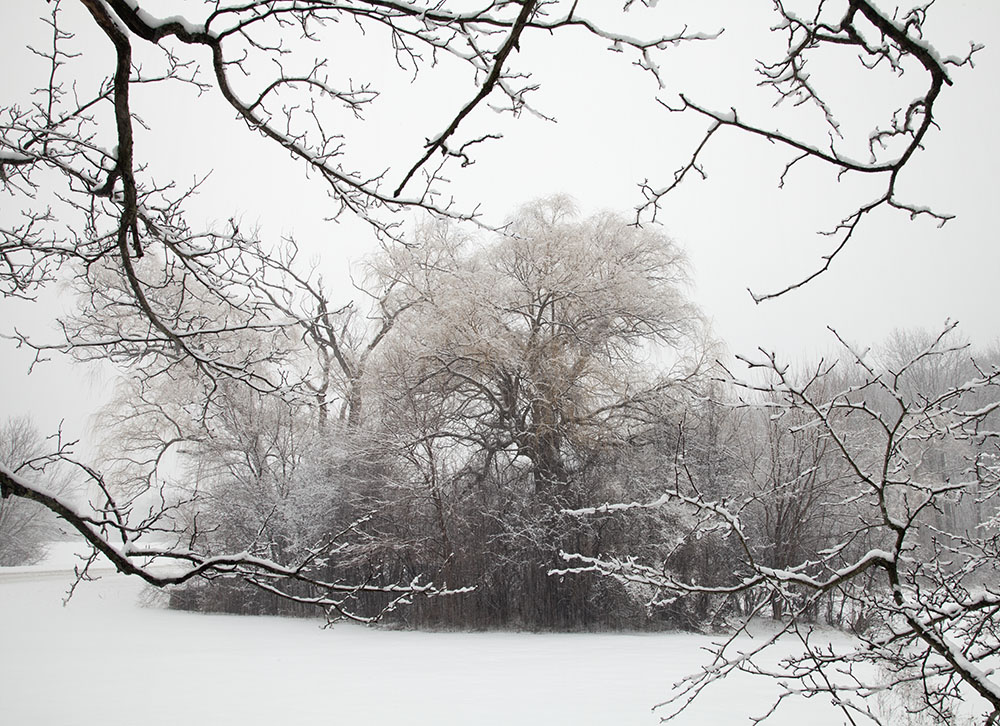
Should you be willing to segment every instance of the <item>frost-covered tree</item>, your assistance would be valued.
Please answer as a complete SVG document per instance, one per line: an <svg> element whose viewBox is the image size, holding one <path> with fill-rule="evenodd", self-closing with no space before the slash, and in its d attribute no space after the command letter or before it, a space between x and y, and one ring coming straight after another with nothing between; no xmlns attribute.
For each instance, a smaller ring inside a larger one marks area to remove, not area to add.
<svg viewBox="0 0 1000 726"><path fill-rule="evenodd" d="M367 525L378 506L365 492L384 481L386 467L364 434L346 420L323 423L317 415L321 405L310 395L275 396L231 380L215 383L212 391L198 391L205 382L191 371L187 377L147 379L140 375L121 385L116 397L101 414L100 423L106 434L99 482L114 481L115 505L143 524L136 528L135 545L188 557L195 552L208 560L240 563L204 573L203 579L223 581L211 585L180 576L169 601L179 608L255 613L302 613L321 607L330 618L348 618L370 623L404 599L441 590L419 580L423 572L411 572L403 584L385 577ZM280 574L270 569L280 562L295 565Z"/></svg>
<svg viewBox="0 0 1000 726"><path fill-rule="evenodd" d="M589 451L625 441L650 413L655 393L696 372L700 361L700 314L685 298L686 272L684 258L676 246L658 231L634 227L613 214L578 221L567 199L557 198L529 205L514 217L507 235L481 249L468 249L455 260L454 267L436 281L432 299L409 315L396 341L404 346L411 370L399 371L404 385L434 385L455 402L455 422L438 436L479 443L491 456L505 451L522 462L537 495L558 491Z"/></svg>
<svg viewBox="0 0 1000 726"><path fill-rule="evenodd" d="M544 576L544 565L568 539L583 541L557 512L603 490L608 497L616 482L595 475L595 467L620 457L640 433L662 417L665 403L680 397L700 372L705 353L699 314L685 296L686 270L683 256L670 240L656 230L636 228L613 214L578 220L568 200L554 197L522 208L512 219L507 233L479 246L439 223L423 229L421 242L405 253L414 269L407 275L426 291L399 319L377 358L380 424L389 447L401 453L411 474L409 484L398 486L395 495L413 516L424 511L424 526L417 526L412 537L443 570L477 580L490 573L490 581L541 614L508 615L530 622L554 624L559 607L529 602L554 597L547 590L561 588Z"/></svg>

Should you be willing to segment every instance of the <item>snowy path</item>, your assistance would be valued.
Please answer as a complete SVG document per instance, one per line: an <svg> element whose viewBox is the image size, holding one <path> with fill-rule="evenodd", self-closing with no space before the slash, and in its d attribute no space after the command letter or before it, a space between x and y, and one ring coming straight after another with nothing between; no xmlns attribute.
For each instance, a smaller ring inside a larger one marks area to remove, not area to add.
<svg viewBox="0 0 1000 726"><path fill-rule="evenodd" d="M0 723L39 726L201 724L250 726L316 724L520 726L533 724L579 726L652 726L660 721L650 707L667 694L671 683L695 668L707 639L695 635L460 633L381 632L346 624L324 631L318 621L190 614L141 607L143 584L114 574L83 585L65 609L60 602L69 582L66 566L0 572ZM738 724L766 707L768 696L761 683L746 679L709 695L678 724ZM842 716L814 702L781 712L773 724L841 724Z"/></svg>

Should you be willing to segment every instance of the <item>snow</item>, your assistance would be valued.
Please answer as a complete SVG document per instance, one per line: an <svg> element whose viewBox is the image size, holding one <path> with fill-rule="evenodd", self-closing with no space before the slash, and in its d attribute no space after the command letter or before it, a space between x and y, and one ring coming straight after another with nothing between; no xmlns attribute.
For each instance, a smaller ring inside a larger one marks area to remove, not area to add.
<svg viewBox="0 0 1000 726"><path fill-rule="evenodd" d="M169 611L147 605L151 597L139 581L106 571L100 581L82 584L66 608L61 603L73 564L68 544L61 544L36 568L0 568L0 678L4 723L30 723L37 726L100 723L104 726L207 723L255 726L304 723L505 726L516 724L632 726L660 722L650 707L668 697L671 685L706 662L707 637L689 634L567 634L412 632L368 629L351 624L322 629L319 620L204 615ZM711 691L675 724L738 724L764 712L778 688L738 673L722 690ZM769 724L841 724L843 717L815 699L783 707Z"/></svg>
<svg viewBox="0 0 1000 726"><path fill-rule="evenodd" d="M134 12L136 16L143 24L152 29L158 29L164 26L171 25L176 25L182 28L186 32L191 35L202 34L206 32L206 27L202 24L196 24L191 22L184 17L179 15L162 18L158 18L139 7L137 0L125 0L126 4Z"/></svg>
<svg viewBox="0 0 1000 726"><path fill-rule="evenodd" d="M20 153L0 149L0 163L8 162L11 163L17 163L30 162L33 157Z"/></svg>

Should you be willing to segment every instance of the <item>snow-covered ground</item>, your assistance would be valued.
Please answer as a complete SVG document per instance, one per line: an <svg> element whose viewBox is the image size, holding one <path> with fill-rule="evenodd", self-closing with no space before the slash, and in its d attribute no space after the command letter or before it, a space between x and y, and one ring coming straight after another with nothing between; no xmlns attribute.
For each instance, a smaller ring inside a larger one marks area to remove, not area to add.
<svg viewBox="0 0 1000 726"><path fill-rule="evenodd" d="M0 568L0 723L38 726L200 724L252 726L314 724L513 726L525 725L624 726L657 724L660 716L650 708L669 694L671 684L703 663L708 638L686 634L568 634L396 632L369 629L349 624L323 629L319 620L203 615L168 611L148 604L151 599L139 581L108 573L96 582L82 584L66 608L62 604L72 565L67 546L61 544L46 563L32 568ZM774 686L746 677L709 692L674 724L740 724L767 709ZM843 715L817 700L782 708L770 723L818 726L843 723Z"/></svg>

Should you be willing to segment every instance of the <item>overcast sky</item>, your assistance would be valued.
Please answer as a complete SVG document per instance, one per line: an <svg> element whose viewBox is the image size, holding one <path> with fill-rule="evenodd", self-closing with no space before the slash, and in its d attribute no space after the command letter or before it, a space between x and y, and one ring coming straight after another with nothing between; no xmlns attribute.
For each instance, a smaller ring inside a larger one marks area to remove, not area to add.
<svg viewBox="0 0 1000 726"><path fill-rule="evenodd" d="M953 70L954 86L943 90L935 115L940 126L901 178L899 188L906 200L957 216L943 227L890 212L872 215L827 273L798 292L755 306L746 288L765 293L796 281L818 267L832 242L814 233L831 227L875 189L803 164L779 190L778 178L790 155L767 142L719 133L703 159L707 180L692 177L665 202L659 221L690 255L693 283L691 292L731 351L752 352L759 345L801 359L833 347L827 325L862 345L877 343L896 327L939 329L946 319L959 320L964 337L984 346L1000 337L994 299L1000 261L994 221L997 193L994 179L1000 156L995 125L1000 115L1000 2L951 0L931 7L926 36L942 55L963 55L971 40L986 45L974 67ZM513 67L533 71L541 84L532 101L557 124L525 115L514 124L484 108L470 119L468 132L502 128L505 139L481 148L476 165L449 173L455 198L468 209L481 202L486 222L499 222L522 202L555 192L573 195L585 214L610 208L630 217L641 198L637 184L645 179L662 186L689 157L704 121L667 113L656 100L673 101L680 90L717 109L735 105L747 119L758 111L766 119L773 94L754 86L753 56L776 57L782 43L767 27L771 0L731 0L699 3L665 2L645 22L725 33L717 40L675 49L666 56L672 86L661 91L623 55L604 53L605 43L572 32L561 39L539 34L524 36ZM374 247L366 228L352 221L327 222L331 209L322 188L277 148L250 134L218 99L177 88L168 92L136 91L135 108L152 130L138 134L136 150L156 177L185 183L212 171L191 213L207 221L224 221L235 214L271 238L292 234L317 255L349 300L348 265ZM357 157L396 180L421 154L421 145L475 91L462 73L393 84L366 121L350 127ZM27 359L0 342L0 395L8 413L32 412L45 428L66 414L72 434L80 434L86 413L105 398L109 379L99 372L71 373L53 363L25 379ZM24 99L41 67L22 50L27 39L44 37L34 15L45 6L37 0L5 0L0 33L0 98ZM857 64L847 56L814 69L818 82L826 83L847 127L867 121L880 102L905 104L919 92L925 79L915 72L896 85L865 88L862 75L842 71ZM337 47L336 67L379 79L391 69L391 58L357 38L355 46ZM77 37L84 68L110 71L108 43L88 25ZM0 302L0 323L6 333L15 321L46 333L47 314ZM817 118L804 109L794 122L808 132ZM176 3L143 3L152 12L166 15ZM74 2L66 14L83 12Z"/></svg>

